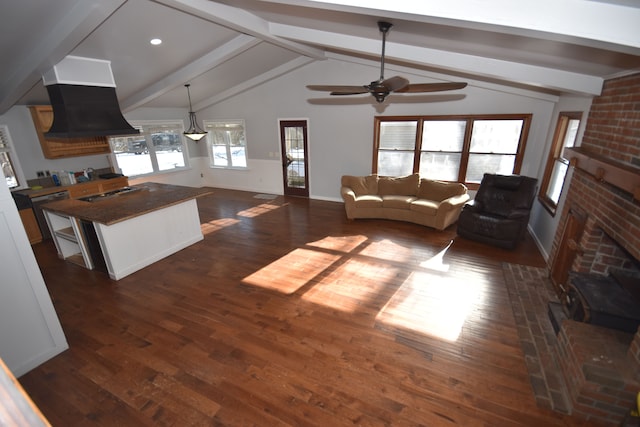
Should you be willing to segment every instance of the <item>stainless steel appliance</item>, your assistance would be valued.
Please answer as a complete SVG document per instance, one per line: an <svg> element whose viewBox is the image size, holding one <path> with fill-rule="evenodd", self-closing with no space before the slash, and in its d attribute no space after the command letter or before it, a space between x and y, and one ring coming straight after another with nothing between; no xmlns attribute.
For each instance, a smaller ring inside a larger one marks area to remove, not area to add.
<svg viewBox="0 0 640 427"><path fill-rule="evenodd" d="M43 238L44 239L51 238L51 234L45 218L43 210L42 205L56 201L66 199L70 198L69 197L68 191L59 191L51 194L35 197L31 199L35 216L40 228Z"/></svg>

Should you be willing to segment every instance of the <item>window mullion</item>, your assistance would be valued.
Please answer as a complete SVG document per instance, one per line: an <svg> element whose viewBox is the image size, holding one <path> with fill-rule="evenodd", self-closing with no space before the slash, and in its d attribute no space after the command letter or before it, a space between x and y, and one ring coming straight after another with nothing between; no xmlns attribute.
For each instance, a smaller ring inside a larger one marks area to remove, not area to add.
<svg viewBox="0 0 640 427"><path fill-rule="evenodd" d="M423 133L423 118L419 118L416 123L417 128L416 131L416 139L414 151L414 158L413 173L418 173L420 169L420 164L421 152Z"/></svg>
<svg viewBox="0 0 640 427"><path fill-rule="evenodd" d="M473 129L473 124L474 120L470 118L466 120L466 126L465 131L462 151L459 171L458 182L465 182L467 172L471 142L472 133Z"/></svg>
<svg viewBox="0 0 640 427"><path fill-rule="evenodd" d="M156 155L155 147L153 143L152 130L148 128L145 128L145 137L146 143L153 169L154 173L159 171L159 166L158 161Z"/></svg>

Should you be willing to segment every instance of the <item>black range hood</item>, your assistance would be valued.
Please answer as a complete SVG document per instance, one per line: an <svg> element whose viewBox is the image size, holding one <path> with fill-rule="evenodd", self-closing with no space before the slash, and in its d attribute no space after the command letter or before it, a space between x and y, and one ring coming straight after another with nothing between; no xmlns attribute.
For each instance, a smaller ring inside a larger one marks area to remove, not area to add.
<svg viewBox="0 0 640 427"><path fill-rule="evenodd" d="M43 82L47 89L53 111L53 122L49 131L45 133L45 137L66 139L81 138L139 134L139 131L134 128L126 121L121 112L115 89L115 82L109 61L68 55L43 75Z"/></svg>
<svg viewBox="0 0 640 427"><path fill-rule="evenodd" d="M48 138L69 138L139 134L139 131L131 126L122 115L114 87L107 87L59 84L47 85L47 89L53 110L54 118L51 128L44 136Z"/></svg>

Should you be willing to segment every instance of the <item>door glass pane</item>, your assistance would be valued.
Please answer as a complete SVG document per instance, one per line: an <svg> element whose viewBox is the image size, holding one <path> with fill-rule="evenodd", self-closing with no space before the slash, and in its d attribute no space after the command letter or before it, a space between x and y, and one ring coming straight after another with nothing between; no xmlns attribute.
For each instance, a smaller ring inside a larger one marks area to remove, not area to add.
<svg viewBox="0 0 640 427"><path fill-rule="evenodd" d="M435 180L452 181L457 181L458 177L461 154L459 153L442 153L422 152L420 159L420 173L421 177Z"/></svg>
<svg viewBox="0 0 640 427"><path fill-rule="evenodd" d="M124 175L128 176L132 176L151 173L153 172L153 168L146 140L144 135L137 135L133 136L111 138L113 152L116 157L118 166Z"/></svg>
<svg viewBox="0 0 640 427"><path fill-rule="evenodd" d="M180 130L165 130L152 133L152 139L157 160L159 170L167 170L185 166L184 156L182 152L182 136Z"/></svg>
<svg viewBox="0 0 640 427"><path fill-rule="evenodd" d="M398 122L380 122L380 134L379 149L415 150L417 127L417 121L400 121Z"/></svg>
<svg viewBox="0 0 640 427"><path fill-rule="evenodd" d="M413 158L414 154L413 151L409 152L389 151L379 151L378 156L378 160L377 173L382 176L406 176L413 173Z"/></svg>
<svg viewBox="0 0 640 427"><path fill-rule="evenodd" d="M513 173L515 162L515 155L504 155L482 154L470 154L465 181L472 183L480 183L485 172L486 173L502 174L507 175Z"/></svg>
<svg viewBox="0 0 640 427"><path fill-rule="evenodd" d="M506 153L516 154L518 148L523 122L522 120L475 120L473 126L470 149L470 152L483 153Z"/></svg>
<svg viewBox="0 0 640 427"><path fill-rule="evenodd" d="M296 126L284 127L284 135L285 139L287 184L289 187L304 188L305 186L305 161L304 138L304 128Z"/></svg>
<svg viewBox="0 0 640 427"><path fill-rule="evenodd" d="M436 151L461 152L463 148L466 121L424 121L423 128L422 145L421 149L425 151Z"/></svg>

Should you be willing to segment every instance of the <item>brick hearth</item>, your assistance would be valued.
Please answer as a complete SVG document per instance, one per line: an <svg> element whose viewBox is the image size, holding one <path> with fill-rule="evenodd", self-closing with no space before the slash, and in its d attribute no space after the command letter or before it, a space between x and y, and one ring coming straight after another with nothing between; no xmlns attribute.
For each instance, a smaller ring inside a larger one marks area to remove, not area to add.
<svg viewBox="0 0 640 427"><path fill-rule="evenodd" d="M559 363L572 404L572 414L587 419L595 419L618 425L629 411L640 388L640 383L634 379L634 366L627 353L633 334L626 333L570 320L565 320L558 335L557 351Z"/></svg>

